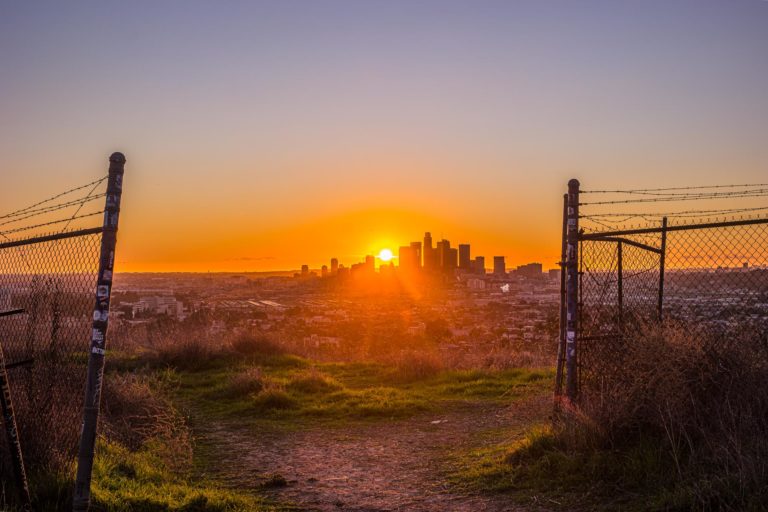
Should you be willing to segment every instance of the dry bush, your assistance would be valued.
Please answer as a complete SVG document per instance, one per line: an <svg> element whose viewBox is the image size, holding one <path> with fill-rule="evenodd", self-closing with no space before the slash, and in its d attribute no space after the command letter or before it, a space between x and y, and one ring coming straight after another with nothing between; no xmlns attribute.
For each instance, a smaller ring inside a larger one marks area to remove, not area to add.
<svg viewBox="0 0 768 512"><path fill-rule="evenodd" d="M208 368L217 361L232 355L229 345L226 341L211 336L188 334L171 334L159 340L152 350L145 352L142 356L143 360L153 366L170 367L186 370L196 370Z"/></svg>
<svg viewBox="0 0 768 512"><path fill-rule="evenodd" d="M158 450L170 466L178 470L187 467L191 461L192 453L191 437L184 419L167 398L157 389L163 385L156 379L133 373L112 373L105 377L102 399L102 416L101 429L105 437L121 444L134 451L151 442L155 443Z"/></svg>
<svg viewBox="0 0 768 512"><path fill-rule="evenodd" d="M239 397L248 395L259 392L270 385L270 381L264 376L260 368L256 367L252 367L245 370L232 376L228 384L228 393L232 396Z"/></svg>
<svg viewBox="0 0 768 512"><path fill-rule="evenodd" d="M715 338L692 333L683 327L665 326L647 326L624 340L623 345L595 361L595 376L583 390L581 408L573 411L575 420L563 433L570 443L605 448L620 448L652 439L664 447L679 479L690 487L700 506L723 508L744 506L746 497L761 495L768 500L768 353L760 337L738 336Z"/></svg>
<svg viewBox="0 0 768 512"><path fill-rule="evenodd" d="M446 369L445 363L439 355L433 352L421 351L402 351L397 355L392 357L389 362L393 369L393 377L399 381L410 381L424 379L438 374Z"/></svg>
<svg viewBox="0 0 768 512"><path fill-rule="evenodd" d="M287 352L280 344L265 336L261 335L244 334L237 337L232 343L232 349L238 354L246 356L254 356L258 355L265 356L270 356L281 355Z"/></svg>

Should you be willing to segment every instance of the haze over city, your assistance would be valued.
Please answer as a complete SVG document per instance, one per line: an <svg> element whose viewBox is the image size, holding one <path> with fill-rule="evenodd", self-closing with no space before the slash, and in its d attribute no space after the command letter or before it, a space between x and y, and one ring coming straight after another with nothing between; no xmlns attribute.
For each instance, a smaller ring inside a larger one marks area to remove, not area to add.
<svg viewBox="0 0 768 512"><path fill-rule="evenodd" d="M538 260L551 269L558 260L562 193L569 178L577 176L588 189L701 183L760 183L767 157L768 91L768 4L758 0L628 2L339 2L133 2L108 6L100 2L79 2L62 10L57 2L0 5L0 62L2 66L0 105L0 201L8 211L102 172L104 155L118 148L128 154L119 271L252 271L297 269L305 263L316 269L334 255L347 265L432 231L436 239L471 240L477 254L504 255L510 267Z"/></svg>

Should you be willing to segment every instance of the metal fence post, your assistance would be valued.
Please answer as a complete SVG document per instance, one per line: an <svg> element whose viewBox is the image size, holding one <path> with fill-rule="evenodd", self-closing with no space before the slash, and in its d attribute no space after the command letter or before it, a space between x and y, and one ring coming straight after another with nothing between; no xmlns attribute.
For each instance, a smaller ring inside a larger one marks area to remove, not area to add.
<svg viewBox="0 0 768 512"><path fill-rule="evenodd" d="M623 245L622 241L618 241L617 246L617 274L618 314L619 330L620 334L623 334L623 314L624 310L623 291Z"/></svg>
<svg viewBox="0 0 768 512"><path fill-rule="evenodd" d="M94 456L104 365L109 308L114 266L116 239L120 207L125 159L124 154L115 152L109 157L110 161L98 275L85 393L82 428L78 455L77 470L73 501L73 511L87 511L90 503L90 487Z"/></svg>
<svg viewBox="0 0 768 512"><path fill-rule="evenodd" d="M573 402L576 398L578 378L577 373L577 332L578 320L577 316L578 302L578 250L579 180L573 179L568 184L567 227L566 278L566 394L569 400Z"/></svg>
<svg viewBox="0 0 768 512"><path fill-rule="evenodd" d="M18 431L10 384L2 346L0 346L0 407L6 434L6 438L11 458L16 486L20 502L24 511L32 511L29 488ZM0 312L0 317L23 313L23 309L12 310Z"/></svg>
<svg viewBox="0 0 768 512"><path fill-rule="evenodd" d="M556 376L555 397L562 395L564 361L565 355L565 343L566 309L565 279L566 271L567 226L568 204L568 195L564 193L563 200L562 234L561 241L561 257L559 262L560 272L560 293L559 326Z"/></svg>
<svg viewBox="0 0 768 512"><path fill-rule="evenodd" d="M666 250L667 228L667 217L664 217L662 223L660 258L660 270L658 304L658 316L659 322L663 322L663 311L664 289L665 267Z"/></svg>

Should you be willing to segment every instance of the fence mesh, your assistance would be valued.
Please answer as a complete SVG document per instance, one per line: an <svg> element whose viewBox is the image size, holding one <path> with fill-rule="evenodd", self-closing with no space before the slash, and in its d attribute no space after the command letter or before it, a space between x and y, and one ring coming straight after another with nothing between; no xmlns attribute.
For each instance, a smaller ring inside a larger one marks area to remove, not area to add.
<svg viewBox="0 0 768 512"><path fill-rule="evenodd" d="M23 456L29 472L50 471L71 473L78 444L95 292L100 250L103 201L93 201L105 196L94 192L105 180L98 180L19 210L0 216L0 311L24 310L20 313L0 317L0 346L4 352ZM5 435L0 435L2 478L11 481L9 449Z"/></svg>
<svg viewBox="0 0 768 512"><path fill-rule="evenodd" d="M747 338L768 350L768 219L753 218L712 222L704 218L711 210L686 208L677 218L671 214L669 228L662 228L661 214L612 213L625 201L610 200L605 202L582 203L582 230L579 235L578 360L578 379L580 394L601 394L613 385L622 382L622 374L631 371L631 363L623 355L624 344L637 332L652 324L673 325L686 331L693 339L722 340L732 341ZM649 194L656 201L698 200L677 192L668 197L664 191L635 191L641 198L625 202L648 201ZM614 218L624 222L637 216L649 222L641 228L629 229L614 225ZM766 192L761 185L758 192L738 188L738 193L764 199ZM743 208L731 205L728 211L753 211L766 209L753 204ZM732 198L717 190L704 199Z"/></svg>

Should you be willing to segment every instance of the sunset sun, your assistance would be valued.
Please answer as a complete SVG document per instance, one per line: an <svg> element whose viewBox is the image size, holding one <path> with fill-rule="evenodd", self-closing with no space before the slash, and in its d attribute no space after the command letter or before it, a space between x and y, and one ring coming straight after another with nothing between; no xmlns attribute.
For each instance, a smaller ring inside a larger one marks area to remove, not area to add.
<svg viewBox="0 0 768 512"><path fill-rule="evenodd" d="M387 248L384 248L379 252L378 257L381 261L388 262L392 260L393 256L393 254L391 250Z"/></svg>

